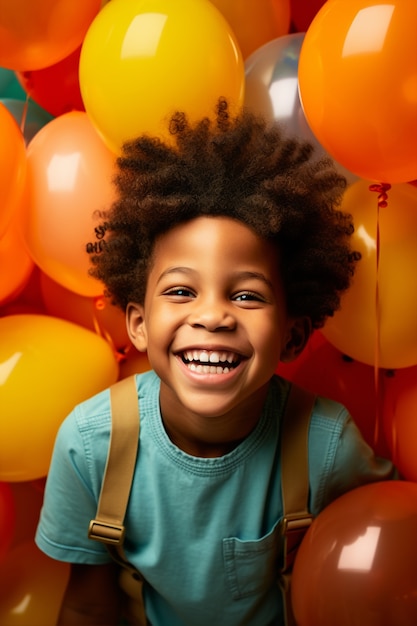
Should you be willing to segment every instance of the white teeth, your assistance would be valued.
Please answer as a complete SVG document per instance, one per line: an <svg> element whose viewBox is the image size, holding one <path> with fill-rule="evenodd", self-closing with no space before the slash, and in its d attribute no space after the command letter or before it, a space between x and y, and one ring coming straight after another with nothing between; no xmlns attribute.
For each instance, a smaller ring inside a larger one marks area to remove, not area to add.
<svg viewBox="0 0 417 626"><path fill-rule="evenodd" d="M183 352L183 360L191 371L201 374L225 374L230 372L233 368L228 366L233 364L237 365L240 359L236 353L230 352L223 352L203 350L189 350Z"/></svg>
<svg viewBox="0 0 417 626"><path fill-rule="evenodd" d="M217 374L219 375L228 373L231 370L227 367L225 367L210 365L206 365L196 364L192 362L188 364L188 368L192 371L201 374Z"/></svg>

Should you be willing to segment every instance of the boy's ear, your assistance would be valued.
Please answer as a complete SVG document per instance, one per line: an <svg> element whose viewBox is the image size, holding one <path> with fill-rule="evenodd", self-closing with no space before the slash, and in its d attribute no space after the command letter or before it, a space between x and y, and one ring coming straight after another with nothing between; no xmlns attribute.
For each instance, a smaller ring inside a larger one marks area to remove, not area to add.
<svg viewBox="0 0 417 626"><path fill-rule="evenodd" d="M147 348L147 334L146 325L144 317L144 309L142 305L135 303L129 303L126 309L126 322L128 335L132 343L139 352L146 352Z"/></svg>
<svg viewBox="0 0 417 626"><path fill-rule="evenodd" d="M303 350L312 332L311 320L307 317L301 317L291 320L290 325L287 331L287 336L281 352L280 359L283 362L289 362L295 359Z"/></svg>

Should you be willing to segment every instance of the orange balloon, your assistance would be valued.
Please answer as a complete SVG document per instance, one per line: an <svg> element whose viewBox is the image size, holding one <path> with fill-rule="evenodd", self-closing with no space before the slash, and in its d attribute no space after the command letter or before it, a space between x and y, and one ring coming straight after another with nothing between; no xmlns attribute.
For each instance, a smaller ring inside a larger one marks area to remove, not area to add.
<svg viewBox="0 0 417 626"><path fill-rule="evenodd" d="M0 135L1 139L0 144L0 239L5 232L11 220L14 213L18 208L23 197L26 173L26 149L24 137L17 124L13 116L9 111L4 104L0 103Z"/></svg>
<svg viewBox="0 0 417 626"><path fill-rule="evenodd" d="M16 298L23 290L28 282L34 268L34 264L24 245L17 220L13 220L6 232L0 240L0 267L3 268L0 274L0 306Z"/></svg>
<svg viewBox="0 0 417 626"><path fill-rule="evenodd" d="M340 497L323 510L313 522L306 534L295 559L292 580L292 597L294 613L298 626L394 626L415 626L417 619L417 484L411 482L385 481L360 487Z"/></svg>
<svg viewBox="0 0 417 626"><path fill-rule="evenodd" d="M62 421L75 405L105 388L117 380L118 366L111 346L100 336L75 324L45 315L20 314L0 318L0 480L7 482L34 480L47 475L56 433Z"/></svg>
<svg viewBox="0 0 417 626"><path fill-rule="evenodd" d="M299 85L301 98L307 120L318 140L336 161L361 178L391 183L402 183L415 179L417 174L417 55L413 54L417 21L417 3L413 0L383 3L378 0L331 0L323 5L308 28L300 55L299 68Z"/></svg>
<svg viewBox="0 0 417 626"><path fill-rule="evenodd" d="M394 371L389 379L385 383L385 400L383 409L384 427L386 438L390 447L393 461L402 476L407 480L417 482L417 456L416 452L417 438L417 422L416 418L417 402L417 366Z"/></svg>
<svg viewBox="0 0 417 626"><path fill-rule="evenodd" d="M417 364L417 275L415 269L417 265L417 188L407 184L394 185L388 192L387 207L378 209L378 194L369 190L369 183L361 180L347 188L342 203L342 209L353 215L355 230L352 240L353 248L360 251L362 255L351 288L342 297L340 310L333 317L328 319L322 331L325 337L342 352L361 362L387 369L407 367Z"/></svg>
<svg viewBox="0 0 417 626"><path fill-rule="evenodd" d="M34 70L53 65L73 52L82 42L90 24L101 8L101 0L84 0L77 2L70 0L13 0L13 2L3 0L0 4L0 66L14 70Z"/></svg>
<svg viewBox="0 0 417 626"><path fill-rule="evenodd" d="M115 194L112 182L115 160L114 155L104 144L93 127L86 113L73 111L57 117L41 129L29 144L27 151L28 175L28 201L21 221L24 237L30 254L41 270L66 288L84 296L95 296L103 294L103 284L89 276L90 261L86 249L87 243L95 241L94 228L113 201Z"/></svg>
<svg viewBox="0 0 417 626"><path fill-rule="evenodd" d="M104 296L93 298L82 296L65 288L51 279L47 275L42 273L40 279L41 292L46 311L50 315L73 322L102 336L113 346L115 351L119 351L122 356L132 344L127 333L125 313L120 308L115 306Z"/></svg>
<svg viewBox="0 0 417 626"><path fill-rule="evenodd" d="M289 32L290 22L290 0L247 0L243 2L236 2L236 0L210 0L217 7L227 20L235 34L244 59L245 59L253 52L266 43Z"/></svg>
<svg viewBox="0 0 417 626"><path fill-rule="evenodd" d="M0 623L9 626L54 626L57 622L58 615L69 576L70 564L51 559L41 552L32 541L20 544L11 550L4 561L0 566L0 587L2 591L0 595Z"/></svg>

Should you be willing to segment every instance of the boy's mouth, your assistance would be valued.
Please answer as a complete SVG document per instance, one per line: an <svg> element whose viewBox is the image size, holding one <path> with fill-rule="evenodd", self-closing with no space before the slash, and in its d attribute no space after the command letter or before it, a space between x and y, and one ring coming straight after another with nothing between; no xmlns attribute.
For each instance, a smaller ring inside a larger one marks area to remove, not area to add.
<svg viewBox="0 0 417 626"><path fill-rule="evenodd" d="M228 351L214 351L193 349L195 350L186 350L180 355L184 364L193 372L207 374L226 374L239 365L241 361L241 356L235 353Z"/></svg>

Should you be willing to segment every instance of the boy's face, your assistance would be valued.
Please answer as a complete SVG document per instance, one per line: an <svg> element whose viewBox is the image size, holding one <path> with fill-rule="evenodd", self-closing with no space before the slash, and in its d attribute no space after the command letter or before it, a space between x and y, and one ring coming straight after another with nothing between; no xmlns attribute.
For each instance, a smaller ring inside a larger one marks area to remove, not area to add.
<svg viewBox="0 0 417 626"><path fill-rule="evenodd" d="M280 263L276 249L240 222L227 218L200 217L175 227L157 240L148 281L144 306L130 304L127 311L128 329L134 345L141 351L147 350L150 364L161 379L161 409L173 416L186 414L194 420L238 419L251 413L259 419L267 385L281 358L290 359L302 348L306 339L303 325L289 318L286 312L285 296L280 274Z"/></svg>

